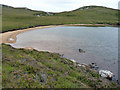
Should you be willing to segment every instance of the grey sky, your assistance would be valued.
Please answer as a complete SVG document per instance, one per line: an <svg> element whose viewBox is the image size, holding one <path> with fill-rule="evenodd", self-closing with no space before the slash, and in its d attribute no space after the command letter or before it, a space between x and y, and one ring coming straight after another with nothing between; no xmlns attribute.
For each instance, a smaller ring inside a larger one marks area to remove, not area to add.
<svg viewBox="0 0 120 90"><path fill-rule="evenodd" d="M25 7L35 10L40 10L44 11L55 12L68 11L76 9L83 6L95 5L99 6L103 6L113 8L118 9L118 4L119 0L0 0L0 4L3 4L15 7Z"/></svg>

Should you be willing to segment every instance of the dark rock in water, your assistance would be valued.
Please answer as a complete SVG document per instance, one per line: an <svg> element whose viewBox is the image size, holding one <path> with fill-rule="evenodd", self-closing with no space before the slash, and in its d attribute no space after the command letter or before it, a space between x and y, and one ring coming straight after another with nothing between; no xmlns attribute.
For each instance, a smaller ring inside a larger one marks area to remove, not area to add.
<svg viewBox="0 0 120 90"><path fill-rule="evenodd" d="M99 68L96 63L92 63L88 65L90 66L89 67L94 69L97 70Z"/></svg>
<svg viewBox="0 0 120 90"><path fill-rule="evenodd" d="M81 49L79 49L80 54L81 53L85 53L85 51Z"/></svg>

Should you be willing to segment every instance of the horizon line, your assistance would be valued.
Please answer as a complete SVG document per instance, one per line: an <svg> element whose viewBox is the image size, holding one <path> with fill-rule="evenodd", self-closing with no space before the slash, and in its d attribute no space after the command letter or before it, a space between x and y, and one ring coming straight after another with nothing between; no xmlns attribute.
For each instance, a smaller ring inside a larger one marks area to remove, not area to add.
<svg viewBox="0 0 120 90"><path fill-rule="evenodd" d="M74 11L81 8L86 7L92 6L95 7L101 7L111 9L116 10L120 10L119 8L117 9L109 7L103 6L94 5L84 6L71 10L58 12L45 11L41 10L36 10L26 7L16 7L9 5L4 4L0 4L0 5L10 7L18 9L17 8L19 9L20 8L28 9L34 11L38 11L47 12L56 13L69 12Z"/></svg>

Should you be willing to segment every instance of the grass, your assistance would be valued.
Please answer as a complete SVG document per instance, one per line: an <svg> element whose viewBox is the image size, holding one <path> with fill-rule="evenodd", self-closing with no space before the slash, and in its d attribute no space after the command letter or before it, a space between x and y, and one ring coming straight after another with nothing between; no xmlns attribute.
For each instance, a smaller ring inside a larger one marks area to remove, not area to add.
<svg viewBox="0 0 120 90"><path fill-rule="evenodd" d="M54 53L45 52L34 50L16 49L8 45L4 44L2 44L2 87L5 88L92 88L90 87L97 88L115 88L119 86L115 83L106 79L100 78L98 72L94 71L87 67L77 66L75 66L73 62L65 58L61 57L61 55ZM51 25L72 24L114 24L112 25L119 23L118 20L118 10L97 6L91 6L83 7L69 12L55 13L51 13L54 15L47 15L47 13L42 11L36 11L25 8L15 8L8 6L3 5L3 16L2 21L3 19L2 28L2 32L12 31L14 30L27 28L45 25ZM41 15L41 14L43 15L39 17L35 15ZM88 8L90 9L85 9Z"/></svg>
<svg viewBox="0 0 120 90"><path fill-rule="evenodd" d="M106 79L102 79L101 76L100 78L98 72L94 71L87 67L74 66L72 61L69 60L64 58L60 55L56 53L52 53L33 50L17 49L14 48L8 45L2 44L3 51L1 52L3 53L2 60L2 87L5 88L92 88L90 87L97 88L108 88L110 87L115 88L118 86L117 84Z"/></svg>
<svg viewBox="0 0 120 90"><path fill-rule="evenodd" d="M3 23L2 28L2 32L4 32L12 30L22 29L26 28L39 26L46 25L53 25L70 24L115 24L119 23L118 20L119 15L118 13L119 11L114 9L98 6L88 6L77 9L72 11L66 12L57 13L53 13L53 15L47 15L47 13L42 11L36 11L24 8L14 8L9 6L5 6L4 4L3 9L3 19L2 17ZM44 15L39 17L35 15L39 15L41 14ZM90 9L85 9L88 8Z"/></svg>

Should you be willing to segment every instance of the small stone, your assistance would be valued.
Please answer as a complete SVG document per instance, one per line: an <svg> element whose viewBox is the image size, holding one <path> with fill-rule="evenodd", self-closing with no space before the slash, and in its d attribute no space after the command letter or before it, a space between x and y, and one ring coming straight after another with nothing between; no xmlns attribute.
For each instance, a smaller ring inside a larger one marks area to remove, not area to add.
<svg viewBox="0 0 120 90"><path fill-rule="evenodd" d="M11 41L14 41L14 39L12 38L8 39Z"/></svg>

